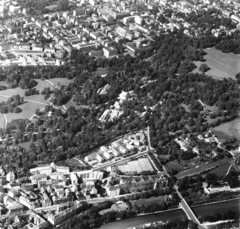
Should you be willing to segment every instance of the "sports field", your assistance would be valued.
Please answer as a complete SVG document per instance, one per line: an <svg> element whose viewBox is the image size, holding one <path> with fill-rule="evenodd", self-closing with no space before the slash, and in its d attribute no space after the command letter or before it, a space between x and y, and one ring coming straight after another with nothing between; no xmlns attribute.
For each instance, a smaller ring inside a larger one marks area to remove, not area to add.
<svg viewBox="0 0 240 229"><path fill-rule="evenodd" d="M209 48L211 49L207 49L203 50L208 54L204 56L205 62L195 62L196 65L199 66L203 63L205 63L211 68L210 70L206 72L206 74L218 79L229 78L235 79L235 75L239 72L240 72L240 55L235 54L231 53L224 53L214 48ZM199 72L198 69L194 69L193 73L194 72Z"/></svg>
<svg viewBox="0 0 240 229"><path fill-rule="evenodd" d="M240 140L240 118L238 118L234 120L226 123L224 123L214 128L213 127L213 132L220 142L222 142L226 140L232 138L236 138L239 142Z"/></svg>

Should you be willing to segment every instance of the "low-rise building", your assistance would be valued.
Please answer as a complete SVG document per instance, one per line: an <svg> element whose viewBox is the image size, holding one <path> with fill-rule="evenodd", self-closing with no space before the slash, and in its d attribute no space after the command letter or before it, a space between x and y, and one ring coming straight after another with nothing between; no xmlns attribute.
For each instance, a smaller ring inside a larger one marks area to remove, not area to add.
<svg viewBox="0 0 240 229"><path fill-rule="evenodd" d="M103 154L104 157L108 160L112 158L112 156L106 151L104 151Z"/></svg>
<svg viewBox="0 0 240 229"><path fill-rule="evenodd" d="M70 171L69 167L63 166L55 166L56 171L59 173L68 174Z"/></svg>
<svg viewBox="0 0 240 229"><path fill-rule="evenodd" d="M120 153L116 148L112 148L112 152L114 156L118 157L120 154Z"/></svg>
<svg viewBox="0 0 240 229"><path fill-rule="evenodd" d="M9 182L15 181L16 178L14 172L9 172L6 176L6 180Z"/></svg>
<svg viewBox="0 0 240 229"><path fill-rule="evenodd" d="M109 197L112 197L120 195L120 187L118 185L116 186L109 185L105 187L107 193Z"/></svg>
<svg viewBox="0 0 240 229"><path fill-rule="evenodd" d="M106 56L108 58L112 56L114 56L118 54L118 50L115 48L111 46L112 47L105 47L103 48L104 56Z"/></svg>
<svg viewBox="0 0 240 229"><path fill-rule="evenodd" d="M97 160L102 163L103 161L104 163L104 158L98 154L97 153L96 158Z"/></svg>

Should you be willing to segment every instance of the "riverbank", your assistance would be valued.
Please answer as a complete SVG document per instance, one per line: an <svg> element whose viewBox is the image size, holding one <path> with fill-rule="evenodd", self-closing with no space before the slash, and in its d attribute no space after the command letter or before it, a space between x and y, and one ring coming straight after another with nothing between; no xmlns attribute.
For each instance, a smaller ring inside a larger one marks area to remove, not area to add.
<svg viewBox="0 0 240 229"><path fill-rule="evenodd" d="M178 218L187 218L184 212L180 209L175 209L177 210L166 211L159 213L153 213L146 215L137 216L135 217L117 221L102 225L100 229L125 229L137 226L154 222L157 222L171 220ZM199 217L205 215L214 215L215 212L224 213L228 211L229 210L235 211L239 211L240 201L240 199L236 199L227 201L208 204L206 205L196 206L192 208L197 217Z"/></svg>
<svg viewBox="0 0 240 229"><path fill-rule="evenodd" d="M212 225L221 224L235 221L233 220L219 220L221 221L211 222L205 222L202 224L208 226Z"/></svg>

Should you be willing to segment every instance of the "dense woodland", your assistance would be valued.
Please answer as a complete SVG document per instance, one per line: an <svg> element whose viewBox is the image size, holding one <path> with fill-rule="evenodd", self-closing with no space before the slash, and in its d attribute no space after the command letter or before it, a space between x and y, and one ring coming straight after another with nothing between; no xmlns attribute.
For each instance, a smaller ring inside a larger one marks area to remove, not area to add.
<svg viewBox="0 0 240 229"><path fill-rule="evenodd" d="M46 89L43 93L47 99L52 92L55 97L53 103L59 105L65 104L72 97L78 106L69 108L66 113L46 105L45 111L53 110L52 117L43 116L36 120L34 124L24 120L15 121L9 124L6 130L2 130L2 134L9 133L13 130L17 130L14 139L14 143L32 140L33 144L27 150L18 148L14 153L4 154L2 163L6 165L14 158L19 158L17 167L32 167L34 161L39 160L47 163L53 161L62 161L77 155L85 156L89 150L101 145L122 134L150 126L151 146L157 148L158 155L165 154L166 151L171 152L175 155L179 148L176 144L176 152L171 149L175 144L171 141L178 135L184 133L200 133L213 126L218 125L222 122L231 120L237 117L237 112L239 108L239 91L237 82L231 79L217 80L210 77L203 73L190 73L196 67L193 61L204 60L204 53L201 41L196 38L187 36L181 30L159 35L147 49L138 52L136 58L127 55L109 59L94 59L83 52L73 51L66 65L58 67L11 67L0 72L1 80L6 79L11 88L19 86L26 89L28 94L36 84L35 79L50 79L56 77L65 77L75 80L67 86L61 87L53 92ZM98 121L98 117L102 114L104 110L112 106L122 91L134 91L136 96L122 104L122 109L124 113L119 120L102 124ZM209 106L215 106L219 109L213 116L217 117L214 122L209 123L204 114L202 105L198 101L199 99ZM103 78L95 73L97 67L105 67L109 70L107 76ZM112 87L106 94L100 96L96 91L108 84ZM191 154L185 156L185 160L195 156ZM144 59L153 56L149 62ZM47 134L43 133L46 129L50 130Z"/></svg>

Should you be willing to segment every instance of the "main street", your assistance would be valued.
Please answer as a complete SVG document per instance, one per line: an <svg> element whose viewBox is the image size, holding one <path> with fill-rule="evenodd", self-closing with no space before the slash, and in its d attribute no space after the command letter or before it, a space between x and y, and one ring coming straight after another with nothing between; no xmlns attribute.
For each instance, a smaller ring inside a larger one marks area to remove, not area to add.
<svg viewBox="0 0 240 229"><path fill-rule="evenodd" d="M101 229L125 229L131 227L135 227L144 224L149 223L166 220L172 220L178 218L187 218L185 214L182 209L178 209L176 210L159 213L147 215L143 215L136 217L117 221L106 224L101 227ZM235 211L239 211L240 201L240 199L231 200L223 202L218 203L214 203L206 205L197 206L192 208L198 217L205 215L212 215L217 212L221 213L225 213L229 210Z"/></svg>

